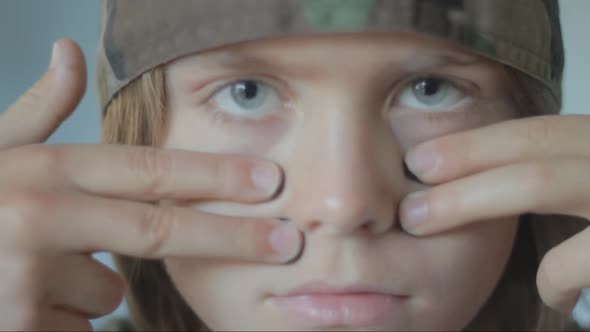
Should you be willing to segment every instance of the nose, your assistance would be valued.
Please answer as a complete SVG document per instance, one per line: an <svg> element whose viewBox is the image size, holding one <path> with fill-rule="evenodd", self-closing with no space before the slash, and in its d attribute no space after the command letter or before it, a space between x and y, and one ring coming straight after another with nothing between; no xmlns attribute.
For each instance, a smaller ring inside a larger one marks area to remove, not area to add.
<svg viewBox="0 0 590 332"><path fill-rule="evenodd" d="M366 112L325 112L319 112L314 119L306 122L297 133L297 145L288 161L284 166L286 175L285 194L289 196L289 215L301 231L308 233L326 233L339 236L350 236L361 233L377 235L391 230L396 223L396 203L402 193L403 175L400 149L389 128L375 117L368 116Z"/></svg>

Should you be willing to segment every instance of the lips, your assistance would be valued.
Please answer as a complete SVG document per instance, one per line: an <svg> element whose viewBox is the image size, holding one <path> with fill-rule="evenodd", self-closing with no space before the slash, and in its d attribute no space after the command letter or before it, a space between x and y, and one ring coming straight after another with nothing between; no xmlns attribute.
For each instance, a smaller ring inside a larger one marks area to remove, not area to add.
<svg viewBox="0 0 590 332"><path fill-rule="evenodd" d="M311 281L281 294L271 296L269 300L273 307L284 315L298 324L307 327L318 327L322 328L376 326L381 325L387 320L399 315L408 296L403 294L398 294L386 289L358 283L339 286L322 281Z"/></svg>

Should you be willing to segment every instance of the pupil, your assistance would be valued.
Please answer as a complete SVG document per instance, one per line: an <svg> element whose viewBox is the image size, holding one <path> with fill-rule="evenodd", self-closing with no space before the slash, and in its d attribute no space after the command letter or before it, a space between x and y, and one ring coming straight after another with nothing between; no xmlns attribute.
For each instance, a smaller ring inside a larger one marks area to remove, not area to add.
<svg viewBox="0 0 590 332"><path fill-rule="evenodd" d="M251 99L256 97L258 93L258 87L256 83L256 82L251 81L248 81L241 83L238 85L238 89L239 93L240 94L247 99Z"/></svg>
<svg viewBox="0 0 590 332"><path fill-rule="evenodd" d="M439 81L435 79L423 79L416 85L416 89L422 92L424 95L429 96L436 94L439 90L440 88Z"/></svg>

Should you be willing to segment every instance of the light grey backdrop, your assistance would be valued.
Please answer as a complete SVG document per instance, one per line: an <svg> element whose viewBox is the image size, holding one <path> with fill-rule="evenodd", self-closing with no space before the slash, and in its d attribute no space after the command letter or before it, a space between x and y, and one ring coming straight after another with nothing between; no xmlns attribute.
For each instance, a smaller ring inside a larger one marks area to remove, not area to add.
<svg viewBox="0 0 590 332"><path fill-rule="evenodd" d="M84 49L89 67L89 80L88 91L79 108L60 128L50 139L49 143L98 143L100 135L100 119L94 89L94 71L95 55L98 31L99 2L95 0L57 0L49 1L27 0L1 0L0 5L0 111L4 109L34 82L45 69L47 65L53 40L66 37L76 40ZM561 0L564 37L566 48L566 67L564 87L564 113L590 113L590 106L587 99L590 64L590 0ZM590 325L590 317L584 315L585 310L579 310L577 317ZM126 309L122 306L114 314L124 314ZM109 258L101 254L101 259L109 262Z"/></svg>

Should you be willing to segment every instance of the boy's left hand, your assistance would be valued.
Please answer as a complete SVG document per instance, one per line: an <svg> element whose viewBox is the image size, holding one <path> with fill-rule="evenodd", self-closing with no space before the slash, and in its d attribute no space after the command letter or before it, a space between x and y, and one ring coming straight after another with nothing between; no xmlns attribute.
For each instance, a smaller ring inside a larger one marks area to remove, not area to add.
<svg viewBox="0 0 590 332"><path fill-rule="evenodd" d="M444 136L418 145L408 152L406 159L409 168L426 184L439 185L407 196L400 206L400 219L405 230L414 235L426 235L489 219L530 213L543 214L562 214L590 219L590 115L546 115L512 120L476 129ZM569 313L575 304L582 288L590 287L590 229L587 228L549 251L542 261L537 276L537 285L543 301L552 308Z"/></svg>

